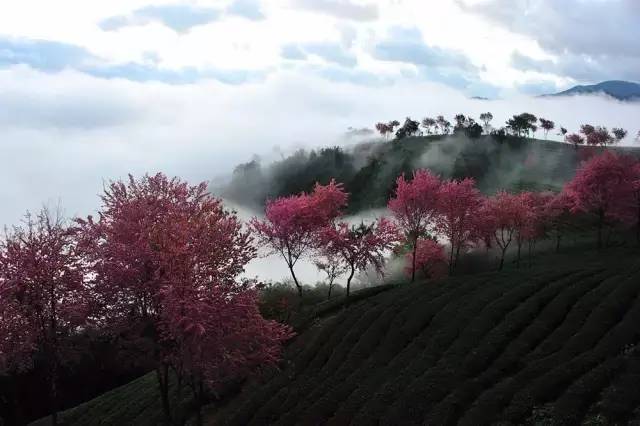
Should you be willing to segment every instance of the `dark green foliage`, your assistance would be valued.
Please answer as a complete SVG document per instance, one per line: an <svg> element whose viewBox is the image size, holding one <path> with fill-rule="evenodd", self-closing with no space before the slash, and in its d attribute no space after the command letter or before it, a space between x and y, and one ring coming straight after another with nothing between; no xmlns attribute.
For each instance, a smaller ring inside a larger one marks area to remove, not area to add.
<svg viewBox="0 0 640 426"><path fill-rule="evenodd" d="M409 175L417 168L428 168L445 178L475 178L480 190L489 195L501 189L512 191L527 190L559 190L573 176L580 162L601 149L596 147L581 147L577 150L567 144L538 140L533 141L508 135L504 131L495 131L489 136L480 136L482 128L465 119L462 129L454 135L435 135L424 137L405 137L401 140L360 144L348 150L337 147L308 152L301 150L288 157L267 166L261 165L257 160L238 166L229 184L220 190L225 197L256 209L263 209L265 199L312 190L315 183L327 184L332 177L342 183L350 194L348 210L352 213L368 209L384 207L394 190L397 177L403 173ZM478 138L472 139L464 134L468 130L475 132L472 136ZM627 150L626 153L638 155L639 150Z"/></svg>
<svg viewBox="0 0 640 426"><path fill-rule="evenodd" d="M404 285L363 300L303 333L304 347L291 358L289 366L265 384L253 386L242 398L226 407L215 419L222 424L488 424L494 422L522 423L535 418L551 420L551 424L574 424L592 416L609 416L613 420L629 420L640 403L640 397L629 395L631 383L625 380L624 371L640 371L639 363L633 361L634 346L640 339L640 270L632 260L638 253L621 252L620 261L608 259L606 265L588 258L591 266L585 269L580 263L550 270L537 269L453 278L436 284ZM616 398L622 386L624 396Z"/></svg>
<svg viewBox="0 0 640 426"><path fill-rule="evenodd" d="M420 132L419 128L420 124L419 122L411 119L412 118L407 117L404 123L396 132L396 139L400 140L408 137L415 136Z"/></svg>
<svg viewBox="0 0 640 426"><path fill-rule="evenodd" d="M470 138L473 139L477 139L482 135L483 131L483 130L482 126L477 123L474 122L465 129L465 135Z"/></svg>

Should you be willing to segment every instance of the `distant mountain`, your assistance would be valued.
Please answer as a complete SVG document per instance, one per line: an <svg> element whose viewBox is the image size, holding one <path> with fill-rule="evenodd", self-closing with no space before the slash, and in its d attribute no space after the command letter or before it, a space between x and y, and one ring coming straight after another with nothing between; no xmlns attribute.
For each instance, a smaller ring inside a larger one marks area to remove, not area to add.
<svg viewBox="0 0 640 426"><path fill-rule="evenodd" d="M593 85L579 85L562 92L544 96L566 96L590 94L605 94L619 100L628 101L640 101L640 84L626 81L608 81Z"/></svg>

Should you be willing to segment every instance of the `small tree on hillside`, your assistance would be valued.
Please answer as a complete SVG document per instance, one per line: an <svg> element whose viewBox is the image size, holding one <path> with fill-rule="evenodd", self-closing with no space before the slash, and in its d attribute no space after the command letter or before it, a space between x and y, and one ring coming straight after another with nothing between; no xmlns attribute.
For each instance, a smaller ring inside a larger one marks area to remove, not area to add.
<svg viewBox="0 0 640 426"><path fill-rule="evenodd" d="M595 127L589 124L582 124L580 128L580 133L587 137L595 131Z"/></svg>
<svg viewBox="0 0 640 426"><path fill-rule="evenodd" d="M549 131L553 130L555 128L555 124L553 121L543 118L539 118L540 126L544 131L545 135L545 139L547 139Z"/></svg>
<svg viewBox="0 0 640 426"><path fill-rule="evenodd" d="M464 131L465 127L466 129L467 118L465 115L461 114L457 114L454 118L455 122L454 129L454 133Z"/></svg>
<svg viewBox="0 0 640 426"><path fill-rule="evenodd" d="M446 135L450 134L451 130L451 123L447 120L441 115L440 115L436 118L437 126L441 133L441 134Z"/></svg>
<svg viewBox="0 0 640 426"><path fill-rule="evenodd" d="M477 139L481 137L482 136L483 128L472 119L469 119L467 127L465 129L465 134L468 138L473 139Z"/></svg>
<svg viewBox="0 0 640 426"><path fill-rule="evenodd" d="M343 275L347 272L347 268L342 263L340 258L335 254L326 251L322 251L322 255L317 258L314 262L314 264L319 271L323 272L326 276L326 281L328 288L327 300L331 300L331 295L336 279Z"/></svg>
<svg viewBox="0 0 640 426"><path fill-rule="evenodd" d="M587 135L586 140L586 144L594 146L601 146L603 147L612 144L616 141L611 135L606 127L599 126Z"/></svg>
<svg viewBox="0 0 640 426"><path fill-rule="evenodd" d="M365 271L371 265L379 275L383 275L385 259L385 252L391 250L400 239L396 227L388 220L381 218L377 222L367 225L362 223L358 226L352 226L343 222L325 229L321 235L323 250L331 254L334 259L339 261L347 271L348 275L346 286L346 297L350 296L350 285L356 271Z"/></svg>
<svg viewBox="0 0 640 426"><path fill-rule="evenodd" d="M392 131L391 127L388 124L380 122L376 123L375 127L382 137L387 138L388 136Z"/></svg>
<svg viewBox="0 0 640 426"><path fill-rule="evenodd" d="M427 117L422 120L422 127L425 128L427 134L430 135L437 132L436 120L432 118L428 117Z"/></svg>
<svg viewBox="0 0 640 426"><path fill-rule="evenodd" d="M397 130L396 134L396 138L399 140L416 135L420 132L419 127L419 123L411 118L407 117L403 125Z"/></svg>
<svg viewBox="0 0 640 426"><path fill-rule="evenodd" d="M612 132L615 138L616 142L618 142L622 141L626 137L628 133L627 130L626 130L622 128L614 128L613 127Z"/></svg>
<svg viewBox="0 0 640 426"><path fill-rule="evenodd" d="M36 359L41 357L46 374L52 425L56 425L58 418L58 385L60 370L71 348L71 339L79 327L85 327L90 310L90 288L86 280L86 271L81 252L77 246L74 231L67 227L59 216L44 209L36 217L27 214L24 226L15 227L0 243L0 371L21 371L32 367Z"/></svg>
<svg viewBox="0 0 640 426"><path fill-rule="evenodd" d="M585 138L580 135L576 133L568 134L565 138L566 142L572 144L577 149L578 145L583 145L585 142Z"/></svg>
<svg viewBox="0 0 640 426"><path fill-rule="evenodd" d="M561 137L566 138L568 131L566 128L562 127L561 126L558 135L563 136Z"/></svg>
<svg viewBox="0 0 640 426"><path fill-rule="evenodd" d="M488 133L490 132L491 126L490 124L494 117L493 116L491 112L488 112L480 114L480 119L483 123L485 132Z"/></svg>
<svg viewBox="0 0 640 426"><path fill-rule="evenodd" d="M340 215L347 202L347 195L343 190L343 186L332 181L326 186L317 184L311 194L302 193L298 195L278 198L267 202L265 210L265 220L253 218L250 223L250 227L256 234L261 245L270 249L272 253L279 254L285 261L293 279L299 294L302 298L302 286L295 274L294 268L299 259L304 256L308 256L319 247L318 233Z"/></svg>
<svg viewBox="0 0 640 426"><path fill-rule="evenodd" d="M537 117L532 114L528 113L523 113L514 116L506 122L507 128L514 135L520 137L524 136L528 137L532 131L534 134L538 127L534 124L537 122Z"/></svg>
<svg viewBox="0 0 640 426"><path fill-rule="evenodd" d="M424 237L434 230L437 215L438 197L441 183L439 178L427 170L416 170L411 181L406 181L404 175L397 178L395 192L393 197L388 204L388 208L393 214L400 228L404 232L405 238L411 250L412 260L412 267L411 280L415 282L417 241Z"/></svg>

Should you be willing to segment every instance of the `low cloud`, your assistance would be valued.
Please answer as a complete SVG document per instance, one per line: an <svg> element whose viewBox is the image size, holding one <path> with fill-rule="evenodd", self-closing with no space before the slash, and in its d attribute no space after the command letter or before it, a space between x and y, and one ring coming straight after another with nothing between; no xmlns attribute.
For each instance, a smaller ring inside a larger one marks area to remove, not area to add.
<svg viewBox="0 0 640 426"><path fill-rule="evenodd" d="M511 115L525 111L548 118L574 132L584 122L628 129L631 135L638 133L640 104L618 102L596 96L586 97L541 99L527 97L490 101L471 100L464 95L441 84L411 81L390 82L385 85L354 84L346 79L341 82L331 82L307 70L281 70L256 83L229 86L212 80L178 86L155 82L136 82L119 79L102 79L71 70L55 73L42 72L23 66L12 66L0 70L0 126L3 162L0 178L5 183L0 189L0 225L17 223L26 209L37 210L43 201L61 202L68 215L91 213L99 204L99 196L104 180L122 178L128 173L140 174L160 171L196 182L227 176L236 164L247 161L255 154L268 158L276 146L286 154L298 149L345 144L344 133L351 127L355 129L369 128L377 121L412 117L417 119L442 114L450 119L459 112L477 118L481 112L492 111L495 125L499 126Z"/></svg>

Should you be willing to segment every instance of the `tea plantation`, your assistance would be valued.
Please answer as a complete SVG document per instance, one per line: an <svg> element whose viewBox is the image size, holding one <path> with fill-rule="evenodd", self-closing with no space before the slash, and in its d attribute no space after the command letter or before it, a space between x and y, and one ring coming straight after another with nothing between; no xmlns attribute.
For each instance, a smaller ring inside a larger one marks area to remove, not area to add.
<svg viewBox="0 0 640 426"><path fill-rule="evenodd" d="M284 371L264 383L247 387L242 395L218 414L212 424L244 425L343 424L365 425L380 424L452 424L527 423L574 424L586 421L621 423L640 418L640 393L636 389L640 373L640 349L635 346L640 339L640 262L631 260L598 264L589 260L590 266L578 261L574 266L462 277L433 285L418 284L401 286L358 303L323 321L299 337L292 347Z"/></svg>

